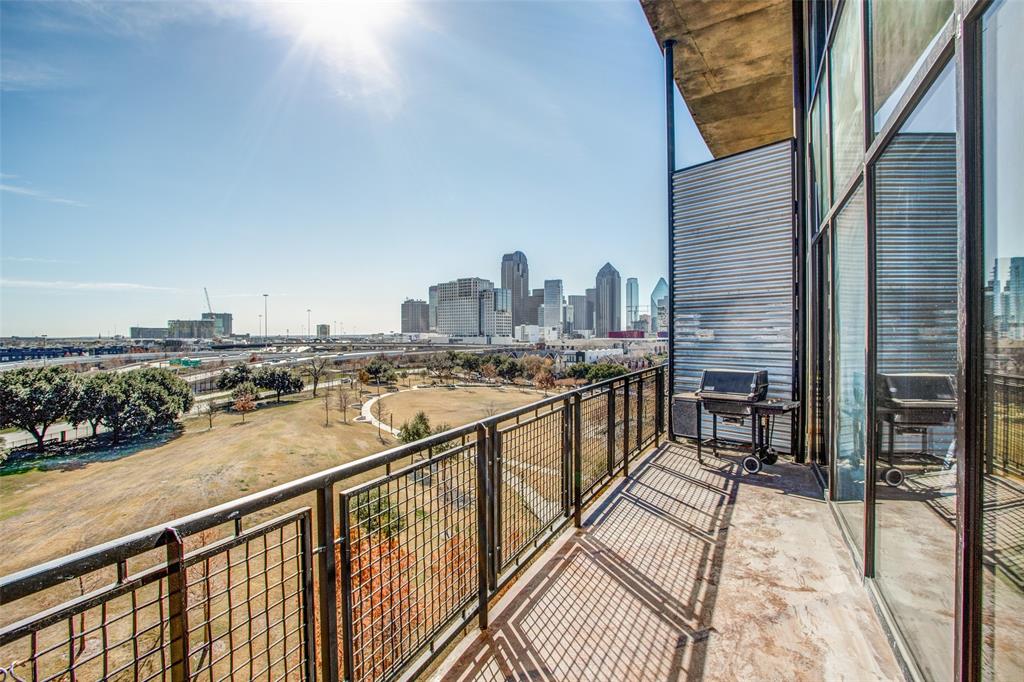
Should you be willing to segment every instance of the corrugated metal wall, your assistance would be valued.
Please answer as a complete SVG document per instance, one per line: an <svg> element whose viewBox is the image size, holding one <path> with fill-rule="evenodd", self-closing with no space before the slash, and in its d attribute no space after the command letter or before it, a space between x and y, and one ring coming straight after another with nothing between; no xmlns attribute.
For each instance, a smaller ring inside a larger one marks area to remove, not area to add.
<svg viewBox="0 0 1024 682"><path fill-rule="evenodd" d="M901 133L894 137L876 164L876 210L877 364L879 372L931 372L956 376L958 255L957 246L956 142L954 133ZM944 451L953 435L953 427L933 429L934 449ZM896 447L915 447L919 439L910 437Z"/></svg>
<svg viewBox="0 0 1024 682"><path fill-rule="evenodd" d="M794 324L794 271L793 158L790 140L675 172L674 176L675 286L674 310L675 320L673 392L696 390L703 368L768 369L770 385L769 397L791 398L793 390ZM790 451L790 420L779 419L773 445L782 451ZM719 435L749 442L749 429L719 428ZM710 418L704 424L710 430Z"/></svg>

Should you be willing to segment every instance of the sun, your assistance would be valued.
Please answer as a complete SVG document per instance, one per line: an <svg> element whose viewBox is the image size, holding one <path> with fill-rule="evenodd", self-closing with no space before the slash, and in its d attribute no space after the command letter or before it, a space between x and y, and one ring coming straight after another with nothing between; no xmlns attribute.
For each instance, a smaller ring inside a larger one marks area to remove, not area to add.
<svg viewBox="0 0 1024 682"><path fill-rule="evenodd" d="M299 41L307 45L358 54L370 50L378 49L384 33L399 20L404 12L406 3L392 0L373 1L361 0L299 0L294 2L282 2L277 7L285 21L289 23Z"/></svg>

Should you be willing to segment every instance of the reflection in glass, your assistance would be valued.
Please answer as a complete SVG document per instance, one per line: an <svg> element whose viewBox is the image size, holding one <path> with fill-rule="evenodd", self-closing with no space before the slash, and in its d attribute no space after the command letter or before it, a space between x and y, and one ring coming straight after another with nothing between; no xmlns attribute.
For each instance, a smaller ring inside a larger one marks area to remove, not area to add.
<svg viewBox="0 0 1024 682"><path fill-rule="evenodd" d="M885 150L875 165L876 313L876 467L880 480L876 488L876 576L878 585L919 669L931 680L952 680L954 641L954 612L956 501L956 449L955 445L958 269L957 228L956 105L954 67L951 61Z"/></svg>
<svg viewBox="0 0 1024 682"><path fill-rule="evenodd" d="M861 2L848 2L843 5L842 13L830 53L831 73L830 81L832 128L832 179L833 195L839 193L860 168L865 148L863 115L862 50L861 28L862 27Z"/></svg>
<svg viewBox="0 0 1024 682"><path fill-rule="evenodd" d="M828 160L829 146L827 108L828 79L826 74L823 78L822 85L812 105L810 116L809 163L810 180L814 201L810 228L813 234L817 230L830 207L831 185Z"/></svg>
<svg viewBox="0 0 1024 682"><path fill-rule="evenodd" d="M913 73L927 54L931 45L953 10L953 0L873 0L870 5L871 57L871 73L874 131L879 131L891 115L910 82Z"/></svg>
<svg viewBox="0 0 1024 682"><path fill-rule="evenodd" d="M984 330L985 334L985 448L982 508L983 555L982 652L983 680L1024 680L1024 188L1024 90L1021 86L1021 66L1024 62L1024 40L1020 34L1024 21L1024 1L995 1L982 18L983 228L984 260L986 271Z"/></svg>
<svg viewBox="0 0 1024 682"><path fill-rule="evenodd" d="M862 185L842 209L834 223L835 240L834 257L835 276L834 287L835 298L834 311L835 392L834 473L834 499L858 547L863 546L866 408L865 397L866 275L865 203L864 190Z"/></svg>

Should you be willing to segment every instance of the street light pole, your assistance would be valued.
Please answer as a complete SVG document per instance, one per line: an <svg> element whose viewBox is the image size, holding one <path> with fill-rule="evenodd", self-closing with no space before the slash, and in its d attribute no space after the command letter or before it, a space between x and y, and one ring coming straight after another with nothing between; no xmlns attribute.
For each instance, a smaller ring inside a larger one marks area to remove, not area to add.
<svg viewBox="0 0 1024 682"><path fill-rule="evenodd" d="M269 294L265 293L263 295L265 304L264 323L264 338L269 337L269 327L268 304L268 300Z"/></svg>
<svg viewBox="0 0 1024 682"><path fill-rule="evenodd" d="M311 309L307 308L307 335L312 339L311 322Z"/></svg>

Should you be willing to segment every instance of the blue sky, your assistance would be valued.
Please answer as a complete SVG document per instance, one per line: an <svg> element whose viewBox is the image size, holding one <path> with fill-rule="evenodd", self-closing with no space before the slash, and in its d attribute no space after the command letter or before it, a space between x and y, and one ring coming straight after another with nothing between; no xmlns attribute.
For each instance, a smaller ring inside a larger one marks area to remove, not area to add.
<svg viewBox="0 0 1024 682"><path fill-rule="evenodd" d="M566 293L583 293L606 260L640 281L642 303L666 268L662 60L638 2L445 2L334 6L237 3L1 3L0 8L2 277L0 335L97 335L197 316L205 309L202 288L208 286L215 309L235 313L235 330L256 332L263 293L270 293L270 332L299 332L311 308L314 323L339 321L347 332L398 330L400 302L406 297L426 297L427 285L465 275L498 280L501 254L518 249L528 254L533 288L548 278L563 278ZM679 100L679 166L711 158Z"/></svg>

